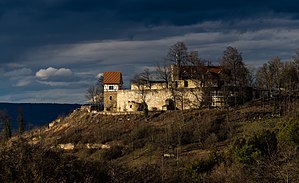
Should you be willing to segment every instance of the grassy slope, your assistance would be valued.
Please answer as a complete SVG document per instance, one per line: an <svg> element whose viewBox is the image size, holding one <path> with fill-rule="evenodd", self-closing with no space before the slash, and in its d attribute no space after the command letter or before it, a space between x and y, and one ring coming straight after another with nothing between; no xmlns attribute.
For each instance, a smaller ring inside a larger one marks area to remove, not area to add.
<svg viewBox="0 0 299 183"><path fill-rule="evenodd" d="M172 111L151 114L147 120L141 115L109 116L105 116L98 114L89 113L78 110L66 117L61 119L51 128L46 127L28 132L25 136L34 143L41 143L45 146L50 147L56 146L59 144L73 143L78 148L72 152L81 158L101 159L101 150L97 150L93 152L85 153L85 144L89 143L104 144L108 144L112 146L120 146L122 150L122 155L116 159L119 163L123 163L132 166L140 166L145 163L151 163L158 164L164 154L169 154L173 157L166 159L175 162L184 163L193 159L197 159L202 157L206 157L212 147L225 148L243 129L244 123L254 118L260 118L271 113L270 109L253 106L228 111L219 109L207 110L209 109L182 111Z"/></svg>
<svg viewBox="0 0 299 183"><path fill-rule="evenodd" d="M286 119L285 117L278 117L272 114L273 108L268 105L264 106L257 103L233 109L205 109L181 111L172 111L151 113L147 119L140 115L106 116L96 113L89 113L77 110L68 116L58 119L52 127L45 127L26 132L23 136L29 143L59 151L57 145L71 143L75 145L75 150L65 151L65 153L76 157L80 160L94 162L109 162L115 172L121 172L120 180L113 182L122 182L130 178L135 181L148 179L149 182L154 181L176 182L180 180L184 182L251 182L261 179L279 181L286 178L282 175L276 179L277 171L272 171L271 167L278 169L284 169L291 164L297 164L297 157L290 162L285 160L284 142L279 139L279 148L283 150L278 150L274 158L254 159L254 166L238 162L231 152L233 145L237 139L253 139L268 130L277 133L278 138L277 124ZM86 143L110 145L110 149L86 149ZM271 160L271 166L266 168L261 165ZM216 151L222 155L216 156L210 157ZM215 157L220 157L221 161L214 162ZM149 176L160 176L159 180ZM133 175L134 179L128 175L128 171ZM272 164L279 161L281 164ZM294 111L297 116L299 111ZM263 174L264 170L270 171ZM293 171L294 175L299 172ZM14 136L13 141L18 138ZM294 158L292 155L287 158ZM298 180L296 176L293 180ZM252 174L256 176L247 176Z"/></svg>

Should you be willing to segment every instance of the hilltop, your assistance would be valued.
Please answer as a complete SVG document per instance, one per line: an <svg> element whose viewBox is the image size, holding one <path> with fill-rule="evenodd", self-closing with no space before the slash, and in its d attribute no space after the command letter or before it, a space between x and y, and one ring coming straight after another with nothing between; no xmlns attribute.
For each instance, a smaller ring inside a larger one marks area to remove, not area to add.
<svg viewBox="0 0 299 183"><path fill-rule="evenodd" d="M49 170L57 177L52 181L65 180L92 182L197 182L236 182L283 181L286 177L290 180L298 180L298 170L293 168L299 160L296 155L298 154L296 148L298 143L296 130L299 129L298 109L290 111L288 115L282 117L273 112L273 105L260 105L259 100L238 108L220 109L199 109L179 111L152 112L146 119L141 113L121 115L105 115L95 112L88 112L83 108L75 110L68 116L58 118L46 126L29 131L21 136L16 136L11 139L9 147L5 147L1 152L3 153L12 148L11 152L23 157L24 149L32 153L30 157L35 155L40 158L34 158L30 163L37 167L50 169L43 174L45 179ZM56 167L63 167L64 171L69 171L68 175L60 172ZM0 158L0 162L4 162L5 158Z"/></svg>

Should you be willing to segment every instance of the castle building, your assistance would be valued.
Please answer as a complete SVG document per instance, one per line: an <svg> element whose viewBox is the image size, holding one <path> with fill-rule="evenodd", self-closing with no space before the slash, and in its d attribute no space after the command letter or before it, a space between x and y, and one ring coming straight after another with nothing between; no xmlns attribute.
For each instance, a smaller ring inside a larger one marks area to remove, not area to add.
<svg viewBox="0 0 299 183"><path fill-rule="evenodd" d="M149 110L151 111L160 110L170 110L177 109L181 110L197 108L203 105L207 101L208 105L212 107L220 107L224 106L224 98L221 89L223 82L221 75L223 68L219 66L203 66L199 67L193 66L183 66L171 65L171 79L169 83L161 81L151 81L136 83L131 83L131 90L123 90L122 87L123 83L122 78L122 74L119 72L104 72L104 111L121 112L132 112L142 110L145 104Z"/></svg>
<svg viewBox="0 0 299 183"><path fill-rule="evenodd" d="M120 72L104 72L104 82L103 80L104 86L104 110L107 111L117 111L117 96L118 98L117 92L122 89L123 82L122 77L122 73Z"/></svg>

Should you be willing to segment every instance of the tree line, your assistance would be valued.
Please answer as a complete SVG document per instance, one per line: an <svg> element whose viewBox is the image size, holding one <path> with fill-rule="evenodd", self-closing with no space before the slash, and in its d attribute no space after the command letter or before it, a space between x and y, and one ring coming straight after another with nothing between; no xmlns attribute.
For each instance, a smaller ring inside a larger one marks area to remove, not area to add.
<svg viewBox="0 0 299 183"><path fill-rule="evenodd" d="M296 53L292 60L284 62L277 56L271 58L268 62L257 68L253 68L245 64L242 54L237 48L229 46L224 51L217 65L221 67L222 71L218 80L217 90L222 92L226 103L229 99L229 95L234 96L235 97L230 97L231 103L235 105L245 102L247 98L252 98L252 96L248 96L248 86L259 93L258 98L264 95L271 97L293 91L298 91L299 83L299 49ZM151 71L147 68L141 73L135 75L132 81L139 86L147 85L148 88L151 88L151 79L156 79L165 82L165 88L175 89L174 83L171 83L171 65L175 65L179 68L191 66L193 69L193 73L198 74L191 76L189 72L189 78L192 78L198 81L196 89L197 88L203 91L203 96L201 99L201 103L211 103L211 91L215 89L215 80L211 79L205 75L209 66L213 66L211 61L206 59L200 58L197 51L189 51L185 43L183 42L178 42L171 46L163 62L157 65L155 70ZM179 70L177 74L179 75L179 79L183 79L184 74Z"/></svg>

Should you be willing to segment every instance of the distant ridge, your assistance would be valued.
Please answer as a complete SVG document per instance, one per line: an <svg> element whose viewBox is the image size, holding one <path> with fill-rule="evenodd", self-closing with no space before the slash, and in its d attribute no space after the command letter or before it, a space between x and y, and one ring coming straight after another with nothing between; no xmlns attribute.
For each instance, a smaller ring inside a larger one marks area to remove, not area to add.
<svg viewBox="0 0 299 183"><path fill-rule="evenodd" d="M41 126L46 124L52 121L58 117L59 116L67 115L75 109L80 107L82 105L80 104L69 104L47 103L0 103L0 110L5 110L9 113L11 125L13 130L17 130L18 127L17 122L18 110L22 110L23 111L24 119L26 130ZM0 122L0 129L2 129L2 125Z"/></svg>

